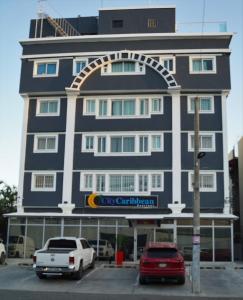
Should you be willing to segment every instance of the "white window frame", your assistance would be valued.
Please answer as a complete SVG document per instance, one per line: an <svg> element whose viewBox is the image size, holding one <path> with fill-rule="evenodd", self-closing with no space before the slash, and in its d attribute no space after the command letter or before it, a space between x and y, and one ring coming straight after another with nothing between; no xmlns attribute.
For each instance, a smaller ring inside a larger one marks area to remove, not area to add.
<svg viewBox="0 0 243 300"><path fill-rule="evenodd" d="M81 132L82 136L81 151L83 153L94 153L94 156L147 156L151 156L153 152L164 152L164 132L158 131L153 131L145 132L139 131L123 132L119 132L91 132L93 133L85 132ZM120 138L129 137L135 137L135 147L134 152L111 152L111 137L122 137ZM139 141L141 136L148 136L148 152L140 152ZM106 137L106 152L98 152L98 137ZM152 136L160 136L161 144L160 149L152 149ZM94 145L93 149L86 149L86 137L91 137L91 135L94 139Z"/></svg>
<svg viewBox="0 0 243 300"><path fill-rule="evenodd" d="M145 75L146 73L146 66L144 63L137 61L125 60L122 60L118 61L114 61L114 63L119 62L123 63L126 62L131 62L135 63L135 72L112 72L112 68L111 66L113 62L109 62L101 67L101 76L110 76L133 75ZM140 65L141 63L142 65L142 66ZM141 68L143 69L140 69Z"/></svg>
<svg viewBox="0 0 243 300"><path fill-rule="evenodd" d="M60 116L60 98L52 97L53 98L49 97L44 97L46 98L37 98L36 107L36 116L39 117L45 117ZM57 101L57 112L53 113L41 113L40 110L40 106L41 102L45 102L46 101Z"/></svg>
<svg viewBox="0 0 243 300"><path fill-rule="evenodd" d="M213 175L213 188L200 188L200 192L217 192L217 173L214 171L208 171L200 170L200 175ZM194 173L195 172L192 171L188 172L188 190L189 192L193 192L192 179L192 175L194 175Z"/></svg>
<svg viewBox="0 0 243 300"><path fill-rule="evenodd" d="M93 192L96 193L102 193L102 195L112 195L116 196L121 195L151 195L151 192L163 192L164 190L164 172L166 171L160 170L146 170L146 172L143 170L80 170L80 190L81 192L90 191L90 189L86 189L84 185L84 175L92 175L93 177ZM134 177L134 191L128 192L111 192L110 189L110 175L114 175L129 176L133 175ZM148 191L139 191L139 175L148 175ZM104 175L105 179L105 191L99 192L97 191L96 186L96 176L98 175ZM161 187L159 188L152 188L152 175L160 175L161 177Z"/></svg>
<svg viewBox="0 0 243 300"><path fill-rule="evenodd" d="M31 191L36 192L55 192L56 190L56 172L44 171L36 171L31 174ZM53 183L53 187L51 188L36 188L35 185L35 176L39 176L38 175L50 176L54 176Z"/></svg>
<svg viewBox="0 0 243 300"><path fill-rule="evenodd" d="M89 174L83 174L82 181L83 179L83 185L82 183L83 189L84 191L88 191L93 190L94 184L94 176L95 175L91 174L87 173ZM85 187L85 177L87 176L91 176L92 180L92 187L91 188L87 187Z"/></svg>
<svg viewBox="0 0 243 300"><path fill-rule="evenodd" d="M159 60L160 64L164 66L164 62L165 60L169 60L172 59L173 61L173 69L171 71L167 69L167 71L171 74L175 74L176 72L176 57L174 55L162 56L164 55L160 56L159 55Z"/></svg>
<svg viewBox="0 0 243 300"><path fill-rule="evenodd" d="M202 98L209 98L211 102L211 110L201 110L200 103L199 104L199 113L202 114L213 114L215 113L214 104L214 96L210 95L201 95L199 96L198 97L200 102ZM198 96L194 95L188 95L187 98L187 111L189 114L193 114L195 113L193 109L192 108L191 103L191 99L194 99Z"/></svg>
<svg viewBox="0 0 243 300"><path fill-rule="evenodd" d="M164 189L163 182L164 184L164 173L162 173L156 172L158 173L151 174L151 191L163 191ZM153 187L153 181L152 179L153 175L158 176L160 176L160 188L158 187Z"/></svg>
<svg viewBox="0 0 243 300"><path fill-rule="evenodd" d="M215 136L215 132L210 132L200 131L199 136L200 139L202 135L203 136L211 136L212 138L212 148L204 148L200 147L199 150L199 151L212 152L216 152L216 147ZM194 132L188 132L188 151L190 152L194 152L194 147L192 145L191 141L191 137L194 136Z"/></svg>
<svg viewBox="0 0 243 300"><path fill-rule="evenodd" d="M216 60L216 56L208 55L210 56L204 55L190 55L189 58L189 73L192 74L215 74L217 73ZM195 60L196 59L202 59L200 60L208 59L212 60L213 70L209 70L195 71L193 69L193 60Z"/></svg>
<svg viewBox="0 0 243 300"><path fill-rule="evenodd" d="M89 96L84 98L83 101L83 115L86 116L95 116L96 119L135 119L140 118L142 119L151 118L152 115L163 115L164 113L164 97L165 95L158 94L150 95L109 95L100 97L98 96ZM135 99L135 114L133 115L112 115L112 101L117 100L119 99L122 100ZM140 100L142 99L146 99L148 98L149 100L148 110L148 114L144 115L140 114ZM161 110L160 112L156 112L152 111L152 99L155 99L153 98L157 98L161 99ZM107 114L105 115L99 115L99 101L101 101L102 100L106 100L107 102ZM95 112L93 113L87 113L87 100L95 100Z"/></svg>
<svg viewBox="0 0 243 300"><path fill-rule="evenodd" d="M80 74L76 72L76 66L77 62L82 61L86 62L85 63L85 68L88 64L88 58L86 57L75 57L77 58L73 59L73 76L76 76Z"/></svg>
<svg viewBox="0 0 243 300"><path fill-rule="evenodd" d="M151 115L155 115L159 114L159 115L164 113L164 101L163 97L151 97L150 100L150 113ZM160 99L160 111L154 111L153 108L153 100L155 99Z"/></svg>
<svg viewBox="0 0 243 300"><path fill-rule="evenodd" d="M58 151L58 134L48 133L43 133L39 134L35 134L34 137L34 147L33 152L36 153L57 153ZM55 148L53 149L38 149L38 138L52 138L54 137L55 139Z"/></svg>
<svg viewBox="0 0 243 300"><path fill-rule="evenodd" d="M34 60L33 67L33 76L34 78L51 77L57 77L59 73L59 59L37 59L39 60ZM47 63L45 64L55 63L56 65L56 73L54 74L37 74L38 64L42 64L40 63Z"/></svg>

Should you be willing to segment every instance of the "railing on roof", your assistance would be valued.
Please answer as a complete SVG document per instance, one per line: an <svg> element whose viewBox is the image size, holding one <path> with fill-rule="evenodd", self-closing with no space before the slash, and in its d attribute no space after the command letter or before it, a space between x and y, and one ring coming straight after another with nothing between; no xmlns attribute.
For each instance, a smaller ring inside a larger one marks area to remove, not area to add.
<svg viewBox="0 0 243 300"><path fill-rule="evenodd" d="M190 33L197 32L227 32L227 22L225 21L208 21L206 22L185 22L177 23L176 26L176 32L185 32Z"/></svg>

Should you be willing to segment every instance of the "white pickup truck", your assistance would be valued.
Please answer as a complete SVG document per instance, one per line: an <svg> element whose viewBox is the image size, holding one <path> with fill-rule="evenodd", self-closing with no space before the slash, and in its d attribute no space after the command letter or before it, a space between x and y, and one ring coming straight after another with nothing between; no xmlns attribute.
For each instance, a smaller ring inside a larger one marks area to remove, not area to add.
<svg viewBox="0 0 243 300"><path fill-rule="evenodd" d="M37 275L41 279L46 278L47 275L61 275L70 274L72 278L77 280L81 279L84 270L88 268L94 268L95 264L96 253L94 249L90 246L86 239L82 238L68 237L56 237L48 240L45 245L42 249L36 251L33 257L33 267Z"/></svg>

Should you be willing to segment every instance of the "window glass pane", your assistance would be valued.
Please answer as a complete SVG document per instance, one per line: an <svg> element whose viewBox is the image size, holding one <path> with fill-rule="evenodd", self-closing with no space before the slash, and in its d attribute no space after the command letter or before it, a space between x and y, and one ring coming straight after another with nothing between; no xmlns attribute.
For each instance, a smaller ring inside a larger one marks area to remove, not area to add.
<svg viewBox="0 0 243 300"><path fill-rule="evenodd" d="M194 59L193 62L193 71L198 71L196 72L201 71L202 71L202 63L201 59Z"/></svg>
<svg viewBox="0 0 243 300"><path fill-rule="evenodd" d="M124 62L124 72L135 72L135 62Z"/></svg>
<svg viewBox="0 0 243 300"><path fill-rule="evenodd" d="M48 101L41 101L40 104L40 113L48 113Z"/></svg>
<svg viewBox="0 0 243 300"><path fill-rule="evenodd" d="M112 63L111 66L111 71L115 73L118 72L122 72L123 70L123 66L122 62L114 62L116 63Z"/></svg>
<svg viewBox="0 0 243 300"><path fill-rule="evenodd" d="M104 152L106 152L106 137L98 137L98 151L99 153Z"/></svg>
<svg viewBox="0 0 243 300"><path fill-rule="evenodd" d="M39 63L41 64L37 64L37 74L39 75L47 73L46 72L46 64L44 63Z"/></svg>
<svg viewBox="0 0 243 300"><path fill-rule="evenodd" d="M48 188L52 188L54 185L54 176L52 175L45 175L45 187Z"/></svg>
<svg viewBox="0 0 243 300"><path fill-rule="evenodd" d="M123 140L123 152L134 152L135 150L135 138L133 137L124 137Z"/></svg>
<svg viewBox="0 0 243 300"><path fill-rule="evenodd" d="M55 145L56 139L55 137L51 137L47 138L47 149L51 150L49 149L55 149Z"/></svg>
<svg viewBox="0 0 243 300"><path fill-rule="evenodd" d="M200 101L200 110L203 111L210 111L211 109L211 98L201 98Z"/></svg>
<svg viewBox="0 0 243 300"><path fill-rule="evenodd" d="M177 228L177 244L180 250L182 250L184 255L184 259L187 261L191 261L192 259L192 237L193 233L192 228Z"/></svg>
<svg viewBox="0 0 243 300"><path fill-rule="evenodd" d="M99 192L104 192L105 190L105 175L96 175L96 191Z"/></svg>
<svg viewBox="0 0 243 300"><path fill-rule="evenodd" d="M121 175L110 175L110 189L111 193L112 191L117 192L121 191Z"/></svg>
<svg viewBox="0 0 243 300"><path fill-rule="evenodd" d="M200 260L203 261L212 261L213 257L212 256L212 229L210 228L201 228L200 231L200 244L201 242L200 249Z"/></svg>
<svg viewBox="0 0 243 300"><path fill-rule="evenodd" d="M76 61L76 73L79 73L86 65L86 61Z"/></svg>
<svg viewBox="0 0 243 300"><path fill-rule="evenodd" d="M87 136L86 139L86 150L92 150L94 147L94 137L90 136Z"/></svg>
<svg viewBox="0 0 243 300"><path fill-rule="evenodd" d="M126 115L135 115L135 100L125 100L124 103L124 109L123 114Z"/></svg>
<svg viewBox="0 0 243 300"><path fill-rule="evenodd" d="M56 63L48 63L47 66L47 74L56 74Z"/></svg>
<svg viewBox="0 0 243 300"><path fill-rule="evenodd" d="M99 115L102 116L106 116L107 114L107 100L100 100L99 103Z"/></svg>
<svg viewBox="0 0 243 300"><path fill-rule="evenodd" d="M218 261L230 261L231 259L231 235L230 228L215 228L215 260Z"/></svg>
<svg viewBox="0 0 243 300"><path fill-rule="evenodd" d="M117 101L112 101L112 115L122 115L122 102L120 99L119 101L115 100Z"/></svg>
<svg viewBox="0 0 243 300"><path fill-rule="evenodd" d="M200 177L200 187L205 188L213 188L214 186L214 182L213 178L214 179L213 175L207 174L201 174Z"/></svg>
<svg viewBox="0 0 243 300"><path fill-rule="evenodd" d="M38 188L43 188L44 186L44 175L35 175L35 187Z"/></svg>
<svg viewBox="0 0 243 300"><path fill-rule="evenodd" d="M140 99L140 114L143 115L147 115L148 113L148 99Z"/></svg>
<svg viewBox="0 0 243 300"><path fill-rule="evenodd" d="M38 140L37 145L37 149L42 150L44 150L46 147L46 138L39 137Z"/></svg>
<svg viewBox="0 0 243 300"><path fill-rule="evenodd" d="M154 150L161 149L161 137L159 136L152 136L152 149Z"/></svg>
<svg viewBox="0 0 243 300"><path fill-rule="evenodd" d="M201 143L200 147L204 149L212 149L212 136L201 136Z"/></svg>
<svg viewBox="0 0 243 300"><path fill-rule="evenodd" d="M134 176L132 175L126 175L122 176L122 191L126 192L133 191L134 191Z"/></svg>
<svg viewBox="0 0 243 300"><path fill-rule="evenodd" d="M50 113L56 113L58 110L58 101L48 101L49 106L48 104L49 112Z"/></svg>
<svg viewBox="0 0 243 300"><path fill-rule="evenodd" d="M152 177L152 186L153 190L155 188L161 188L161 175L159 174L153 174Z"/></svg>
<svg viewBox="0 0 243 300"><path fill-rule="evenodd" d="M85 188L89 188L92 189L93 183L93 176L90 174L85 174L84 177L84 184Z"/></svg>
<svg viewBox="0 0 243 300"><path fill-rule="evenodd" d="M122 152L122 137L111 137L111 152Z"/></svg>
<svg viewBox="0 0 243 300"><path fill-rule="evenodd" d="M161 99L159 98L156 98L152 99L152 111L155 112L160 112L161 110Z"/></svg>
<svg viewBox="0 0 243 300"><path fill-rule="evenodd" d="M87 100L86 104L87 102L87 105L86 112L89 113L95 113L95 100L93 99L91 100Z"/></svg>
<svg viewBox="0 0 243 300"><path fill-rule="evenodd" d="M210 71L214 70L213 69L213 60L211 59L204 59L203 62L203 70Z"/></svg>
<svg viewBox="0 0 243 300"><path fill-rule="evenodd" d="M163 60L163 65L167 70L172 71L173 71L173 59L165 59L167 60Z"/></svg>
<svg viewBox="0 0 243 300"><path fill-rule="evenodd" d="M141 136L139 139L139 152L148 152L148 137L146 136Z"/></svg>
<svg viewBox="0 0 243 300"><path fill-rule="evenodd" d="M148 191L148 175L139 175L139 190L140 192L144 192Z"/></svg>

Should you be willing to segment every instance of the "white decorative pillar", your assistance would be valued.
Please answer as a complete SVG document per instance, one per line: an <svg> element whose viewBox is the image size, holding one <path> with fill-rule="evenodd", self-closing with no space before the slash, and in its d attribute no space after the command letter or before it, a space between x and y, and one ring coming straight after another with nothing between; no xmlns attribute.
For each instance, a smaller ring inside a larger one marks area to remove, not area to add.
<svg viewBox="0 0 243 300"><path fill-rule="evenodd" d="M19 175L18 186L17 205L17 211L18 213L22 213L24 212L23 205L23 196L24 184L25 164L26 147L27 135L28 118L29 106L29 99L28 95L22 95L24 102L24 109L23 113L22 130L21 143L20 158Z"/></svg>
<svg viewBox="0 0 243 300"><path fill-rule="evenodd" d="M231 209L230 205L229 192L229 171L228 152L228 147L227 142L228 144L227 133L227 122L226 103L227 99L229 92L230 91L222 91L221 101L222 103L222 129L223 137L222 135L223 141L223 158L224 178L224 211L223 209L224 214L229 214Z"/></svg>
<svg viewBox="0 0 243 300"><path fill-rule="evenodd" d="M74 144L75 128L75 122L76 104L76 100L79 93L76 89L66 88L67 98L67 103L66 126L65 148L64 159L64 163L63 182L62 203L57 206L61 208L64 214L71 214L73 209L76 206L72 202L72 189L73 167Z"/></svg>
<svg viewBox="0 0 243 300"><path fill-rule="evenodd" d="M180 99L180 88L178 85L177 87L169 88L169 92L172 97L172 203L168 204L168 208L170 208L174 214L180 214L185 205L181 203L181 122Z"/></svg>

